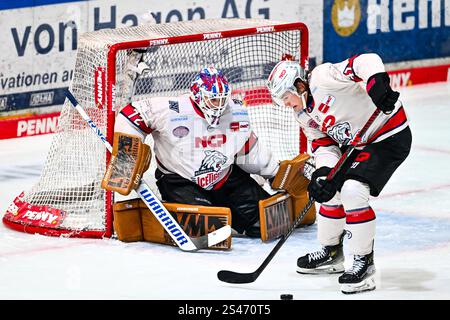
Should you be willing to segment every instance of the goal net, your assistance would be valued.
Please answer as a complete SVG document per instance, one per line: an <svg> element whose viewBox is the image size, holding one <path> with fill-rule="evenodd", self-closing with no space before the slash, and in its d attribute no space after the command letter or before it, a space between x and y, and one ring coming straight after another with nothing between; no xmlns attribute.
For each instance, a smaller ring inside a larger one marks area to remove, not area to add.
<svg viewBox="0 0 450 320"><path fill-rule="evenodd" d="M212 65L222 70L233 88L233 97L242 100L248 109L252 127L261 142L269 148L279 160L290 159L306 149L306 142L293 115L292 109L274 105L266 87L267 78L275 64L282 59L294 59L307 68L308 50L308 29L303 23L286 23L268 20L248 19L216 19L130 27L86 33L79 38L75 68L70 90L96 125L112 143L115 114L128 103L154 96L176 96L188 92L191 83L197 73L204 67ZM9 206L3 220L6 225L20 231L57 236L82 237L110 237L112 233L112 205L114 194L99 188L110 156L103 145L67 99L62 110L54 137L39 180L30 190L22 193ZM136 79L134 56L137 51L144 52L143 59L150 69Z"/></svg>

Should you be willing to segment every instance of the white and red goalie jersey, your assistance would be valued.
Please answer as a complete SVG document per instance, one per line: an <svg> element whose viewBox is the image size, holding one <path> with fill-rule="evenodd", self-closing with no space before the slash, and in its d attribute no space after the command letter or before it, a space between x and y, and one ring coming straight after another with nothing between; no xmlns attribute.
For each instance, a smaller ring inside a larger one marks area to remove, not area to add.
<svg viewBox="0 0 450 320"><path fill-rule="evenodd" d="M385 71L381 58L376 54L364 54L355 56L337 64L325 63L318 66L312 70L309 83L310 89L313 99L313 103L306 111L302 110L297 115L297 119L311 143L311 151L315 154L318 167L325 165L332 167L340 155L339 145L345 145L361 130L376 108L366 90L368 78L374 74ZM362 144L375 143L383 140L407 127L408 123L406 114L402 106L398 104L389 116L381 112L362 139Z"/></svg>
<svg viewBox="0 0 450 320"><path fill-rule="evenodd" d="M251 127L247 110L240 101L230 99L229 105L220 118L219 126L213 128L209 127L201 111L188 94L177 97L157 97L135 102L124 107L117 118L115 127L116 131L140 135L144 139L150 133L154 140L154 151L158 169L167 174L175 173L193 182L207 190L219 188L227 179L231 172L233 163L239 165L245 172L257 174L267 178L274 176L278 168L278 163L270 151L265 148L258 140Z"/></svg>

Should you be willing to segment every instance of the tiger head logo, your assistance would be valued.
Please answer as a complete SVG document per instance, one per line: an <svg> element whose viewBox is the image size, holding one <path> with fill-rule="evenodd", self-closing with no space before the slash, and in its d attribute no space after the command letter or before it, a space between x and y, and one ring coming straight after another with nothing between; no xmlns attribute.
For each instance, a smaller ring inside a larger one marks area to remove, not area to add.
<svg viewBox="0 0 450 320"><path fill-rule="evenodd" d="M228 158L226 156L219 152L215 150L205 150L205 157L203 160L199 169L199 171L206 172L206 171L210 172L214 171L215 172L219 172L222 168L222 167L226 162Z"/></svg>
<svg viewBox="0 0 450 320"><path fill-rule="evenodd" d="M347 144L352 138L351 125L347 122L343 122L345 123L340 123L332 127L327 133L332 139L343 145Z"/></svg>

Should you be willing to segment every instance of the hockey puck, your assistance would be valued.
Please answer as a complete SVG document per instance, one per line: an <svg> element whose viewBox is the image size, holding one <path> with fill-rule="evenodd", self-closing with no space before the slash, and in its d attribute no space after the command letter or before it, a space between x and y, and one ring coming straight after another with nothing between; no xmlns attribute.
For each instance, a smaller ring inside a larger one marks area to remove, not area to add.
<svg viewBox="0 0 450 320"><path fill-rule="evenodd" d="M281 300L293 300L293 295L291 294L281 294L280 297Z"/></svg>

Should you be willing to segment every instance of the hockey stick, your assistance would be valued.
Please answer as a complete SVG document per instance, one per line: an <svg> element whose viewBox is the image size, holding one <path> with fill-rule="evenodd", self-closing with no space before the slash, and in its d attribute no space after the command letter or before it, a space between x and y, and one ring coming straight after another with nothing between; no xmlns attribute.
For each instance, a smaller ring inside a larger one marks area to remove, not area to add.
<svg viewBox="0 0 450 320"><path fill-rule="evenodd" d="M256 271L249 273L242 273L224 270L218 272L217 276L220 281L231 283L250 283L255 281L267 266L285 242L295 229L300 223L315 201L311 196L308 202L286 234L284 234L276 245ZM364 126L355 136L347 149L342 155L335 166L332 169L325 179L331 180L343 166L344 162L348 159L350 155L361 140L361 139L382 110L376 109Z"/></svg>
<svg viewBox="0 0 450 320"><path fill-rule="evenodd" d="M207 248L217 244L227 239L231 234L231 227L227 225L218 229L213 232L206 235L195 238L192 238L188 236L173 217L162 204L149 187L147 183L142 179L138 187L135 191L147 206L181 250L186 251L194 251ZM109 152L112 152L112 147L103 134L79 104L71 92L68 89L65 94L75 108L92 129L103 142Z"/></svg>

